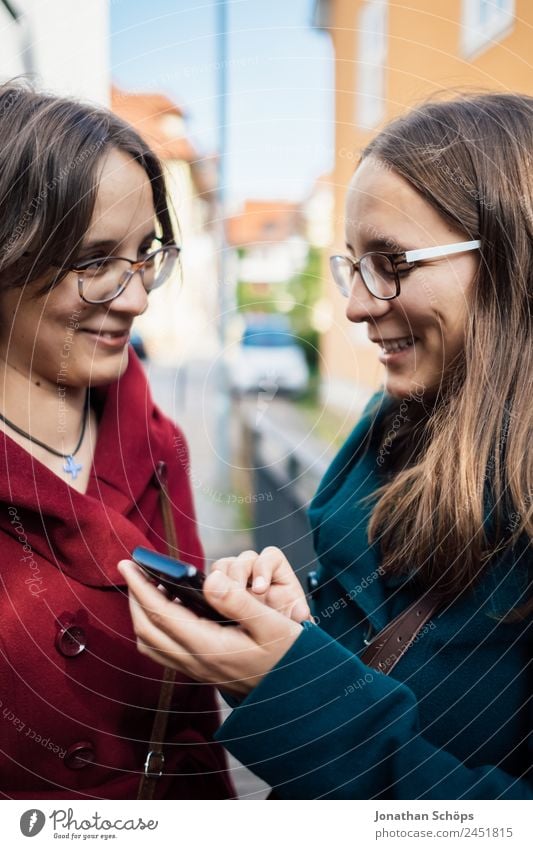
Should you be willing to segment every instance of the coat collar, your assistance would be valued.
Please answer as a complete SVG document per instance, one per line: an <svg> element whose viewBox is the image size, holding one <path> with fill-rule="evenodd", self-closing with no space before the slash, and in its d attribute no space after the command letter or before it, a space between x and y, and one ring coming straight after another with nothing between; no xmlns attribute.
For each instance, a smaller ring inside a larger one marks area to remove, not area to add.
<svg viewBox="0 0 533 849"><path fill-rule="evenodd" d="M367 544L367 528L373 502L365 501L383 481L380 477L377 459L377 444L380 422L394 400L382 391L372 397L351 435L333 462L320 485L309 511L310 522L313 529L315 546L326 580L334 579L340 583L349 599L354 602L377 630L386 626L388 619L386 608L387 588L380 572L380 556L378 546Z"/></svg>
<svg viewBox="0 0 533 849"><path fill-rule="evenodd" d="M124 585L123 580L116 569L117 562L131 553L133 547L146 543L145 535L126 517L139 502L154 478L154 467L164 449L164 419L153 403L142 367L134 353L130 350L128 368L119 380L107 387L93 391L102 408L97 441L88 489L85 494L80 493L38 461L4 433L0 431L0 529L74 579L90 586Z"/></svg>

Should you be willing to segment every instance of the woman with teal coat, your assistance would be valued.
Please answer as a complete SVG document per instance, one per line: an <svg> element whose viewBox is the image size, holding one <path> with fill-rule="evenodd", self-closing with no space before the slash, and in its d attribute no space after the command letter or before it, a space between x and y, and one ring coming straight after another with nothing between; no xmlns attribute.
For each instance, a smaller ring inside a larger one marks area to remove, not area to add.
<svg viewBox="0 0 533 849"><path fill-rule="evenodd" d="M357 426L325 476L309 512L320 565L312 597L313 617L290 565L277 548L218 560L205 585L206 599L222 613L240 622L240 628L221 627L166 599L128 560L119 566L130 586L130 606L141 652L198 680L217 684L235 707L216 738L286 799L533 799L532 680L533 376L533 99L520 95L490 94L423 106L390 124L366 148L348 189L345 255L332 257L332 274L347 300L347 319L366 325L385 368L384 387L370 400ZM422 596L430 596L435 605L431 616L393 668L377 671L362 659L367 642Z"/></svg>

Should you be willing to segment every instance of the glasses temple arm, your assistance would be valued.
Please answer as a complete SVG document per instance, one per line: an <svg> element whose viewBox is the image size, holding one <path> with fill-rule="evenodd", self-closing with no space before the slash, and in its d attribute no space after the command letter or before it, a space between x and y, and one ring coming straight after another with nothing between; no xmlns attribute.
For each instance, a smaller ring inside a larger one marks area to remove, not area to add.
<svg viewBox="0 0 533 849"><path fill-rule="evenodd" d="M480 248L481 244L480 239L466 242L420 249L416 250L406 251L404 256L406 262L414 262L418 260L440 258L458 253L471 251Z"/></svg>

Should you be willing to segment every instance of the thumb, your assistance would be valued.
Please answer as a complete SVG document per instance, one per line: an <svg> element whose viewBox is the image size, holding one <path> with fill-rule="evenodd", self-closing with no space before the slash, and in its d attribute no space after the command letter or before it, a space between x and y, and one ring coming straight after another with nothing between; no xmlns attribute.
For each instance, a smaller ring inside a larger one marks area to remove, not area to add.
<svg viewBox="0 0 533 849"><path fill-rule="evenodd" d="M226 617L239 622L242 627L259 643L263 645L285 637L297 624L266 605L246 589L220 571L215 570L206 577L203 589L204 595L209 604Z"/></svg>

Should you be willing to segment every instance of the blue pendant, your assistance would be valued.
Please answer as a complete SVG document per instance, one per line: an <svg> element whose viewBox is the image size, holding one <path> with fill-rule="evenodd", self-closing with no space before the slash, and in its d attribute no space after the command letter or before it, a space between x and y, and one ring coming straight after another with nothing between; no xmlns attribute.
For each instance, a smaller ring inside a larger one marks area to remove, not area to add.
<svg viewBox="0 0 533 849"><path fill-rule="evenodd" d="M63 467L63 470L67 473L72 475L72 479L74 480L78 477L78 472L82 470L82 465L75 462L73 456L69 455L66 459L66 463Z"/></svg>

